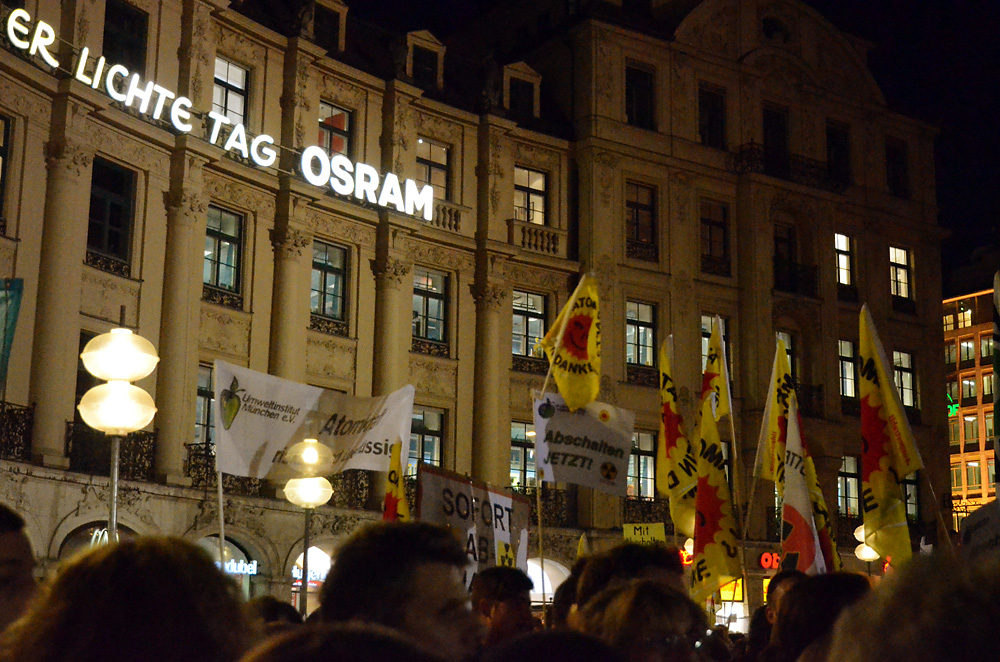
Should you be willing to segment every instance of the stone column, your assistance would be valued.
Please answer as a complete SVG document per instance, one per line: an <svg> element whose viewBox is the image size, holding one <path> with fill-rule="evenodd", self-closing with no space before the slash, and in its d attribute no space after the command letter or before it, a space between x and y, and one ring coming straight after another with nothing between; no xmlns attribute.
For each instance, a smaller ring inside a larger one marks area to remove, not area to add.
<svg viewBox="0 0 1000 662"><path fill-rule="evenodd" d="M207 213L207 204L202 187L202 171L206 158L191 151L192 141L186 136L180 136L171 162L171 188L164 196L167 213L167 223L159 346L160 361L156 372L157 396L155 472L157 479L167 484L189 485L190 480L184 476L185 445L194 441L201 301L203 288L202 269Z"/></svg>
<svg viewBox="0 0 1000 662"><path fill-rule="evenodd" d="M65 453L66 423L74 418L75 380L66 376L76 375L79 349L82 272L86 254L88 225L85 210L89 208L89 196L94 150L85 140L86 118L91 109L65 90L69 85L61 85L64 90L55 97L50 141L46 145L48 175L44 213L29 396L35 407L31 454L34 461L45 466L68 468L69 463Z"/></svg>
<svg viewBox="0 0 1000 662"><path fill-rule="evenodd" d="M376 258L373 264L373 271L375 278L375 327L372 393L376 395L388 394L406 384L409 374L409 353L411 334L411 321L409 313L412 303L412 263L403 257L403 252L390 249L388 234L396 234L385 224L380 224L377 240Z"/></svg>
<svg viewBox="0 0 1000 662"><path fill-rule="evenodd" d="M312 235L291 225L286 217L271 232L271 240L274 251L274 269L273 292L270 326L269 371L273 375L300 382L305 382L307 350L305 339L310 317L309 294L310 288ZM279 216L289 208L280 204L279 196Z"/></svg>
<svg viewBox="0 0 1000 662"><path fill-rule="evenodd" d="M508 407L501 391L501 379L508 368L510 359L509 340L505 343L501 337L502 315L507 311L508 299L507 286L498 282L478 282L471 288L476 304L476 351L474 381L472 468L474 477L494 485L503 485L508 483L510 436L504 431L508 422Z"/></svg>

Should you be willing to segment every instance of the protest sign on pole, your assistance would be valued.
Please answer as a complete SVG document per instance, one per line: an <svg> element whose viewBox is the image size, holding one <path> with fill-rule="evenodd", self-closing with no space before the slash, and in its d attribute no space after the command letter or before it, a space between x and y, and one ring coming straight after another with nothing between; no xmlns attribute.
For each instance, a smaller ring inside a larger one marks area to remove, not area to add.
<svg viewBox="0 0 1000 662"><path fill-rule="evenodd" d="M515 566L527 572L527 539L530 505L526 497L496 490L479 481L422 463L418 475L418 520L448 526L457 533L469 557L466 578L467 586L478 570L497 565Z"/></svg>
<svg viewBox="0 0 1000 662"><path fill-rule="evenodd" d="M559 395L546 393L540 400L537 396L533 401L537 465L543 472L544 480L551 482L566 482L589 487L618 496L625 496L627 488L627 473L634 426L634 413L605 403L593 402L572 412Z"/></svg>

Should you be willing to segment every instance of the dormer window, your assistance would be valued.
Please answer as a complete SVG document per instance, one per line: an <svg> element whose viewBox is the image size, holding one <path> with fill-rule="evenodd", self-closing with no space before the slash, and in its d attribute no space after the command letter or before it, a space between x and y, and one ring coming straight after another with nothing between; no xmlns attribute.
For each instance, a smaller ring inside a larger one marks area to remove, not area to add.
<svg viewBox="0 0 1000 662"><path fill-rule="evenodd" d="M428 49L417 46L413 47L412 62L412 77L415 84L420 87L429 88L437 88L438 54Z"/></svg>
<svg viewBox="0 0 1000 662"><path fill-rule="evenodd" d="M345 30L348 7L338 0L317 0L314 13L313 31L314 43L332 53L342 53L345 49Z"/></svg>
<svg viewBox="0 0 1000 662"><path fill-rule="evenodd" d="M414 85L426 90L440 89L443 85L443 62L445 50L444 45L429 32L425 30L407 34L408 55L407 64L407 74L412 81Z"/></svg>
<svg viewBox="0 0 1000 662"><path fill-rule="evenodd" d="M520 62L504 66L503 95L503 103L511 118L517 120L527 120L539 117L539 89L541 76L525 63Z"/></svg>

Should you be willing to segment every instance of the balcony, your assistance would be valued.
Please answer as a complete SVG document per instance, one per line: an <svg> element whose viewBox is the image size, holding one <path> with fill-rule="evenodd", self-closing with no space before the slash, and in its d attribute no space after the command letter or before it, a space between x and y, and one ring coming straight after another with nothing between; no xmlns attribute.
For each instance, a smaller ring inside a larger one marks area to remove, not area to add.
<svg viewBox="0 0 1000 662"><path fill-rule="evenodd" d="M669 512L669 500L660 498L626 497L624 501L623 523L664 523L667 534L671 535L673 531L672 523Z"/></svg>
<svg viewBox="0 0 1000 662"><path fill-rule="evenodd" d="M561 489L549 487L543 483L541 490L541 502L545 526L566 528L576 526L577 520L577 494L575 489ZM516 493L522 494L529 499L531 509L530 520L533 525L538 523L538 510L537 487L519 487L510 489Z"/></svg>
<svg viewBox="0 0 1000 662"><path fill-rule="evenodd" d="M470 209L447 201L435 200L433 219L428 223L432 226L450 232L461 233L462 216L471 211Z"/></svg>
<svg viewBox="0 0 1000 662"><path fill-rule="evenodd" d="M628 239L626 243L626 256L631 259L653 262L658 262L658 250L655 244Z"/></svg>
<svg viewBox="0 0 1000 662"><path fill-rule="evenodd" d="M33 423L33 407L17 405L12 403L0 401L0 459L18 461L26 461L30 460L31 434Z"/></svg>
<svg viewBox="0 0 1000 662"><path fill-rule="evenodd" d="M514 371L540 375L547 375L549 364L547 359L543 357L512 355L512 366Z"/></svg>
<svg viewBox="0 0 1000 662"><path fill-rule="evenodd" d="M837 521L836 532L835 536L838 547L843 551L851 551L857 546L858 542L854 535L854 533L858 526L862 524L864 518L859 514L851 514L839 513Z"/></svg>
<svg viewBox="0 0 1000 662"><path fill-rule="evenodd" d="M774 270L774 289L780 291L817 298L818 286L818 270L816 266L799 264L775 258L773 262Z"/></svg>
<svg viewBox="0 0 1000 662"><path fill-rule="evenodd" d="M372 489L371 472L364 470L353 469L355 470L346 470L329 478L333 488L333 496L328 505L342 509L361 510L367 509Z"/></svg>
<svg viewBox="0 0 1000 662"><path fill-rule="evenodd" d="M215 445L210 443L193 443L186 445L188 453L185 465L185 475L192 479L192 487L198 488L213 489L217 488L217 477L215 461ZM261 496L261 481L255 478L236 476L223 473L222 477L223 481L223 491L228 494L240 496Z"/></svg>
<svg viewBox="0 0 1000 662"><path fill-rule="evenodd" d="M709 255L701 254L700 268L702 273L724 277L731 277L731 264L729 258L721 258Z"/></svg>
<svg viewBox="0 0 1000 662"><path fill-rule="evenodd" d="M814 418L822 418L824 414L824 408L823 404L824 392L822 385L813 385L796 383L795 388L800 410L803 415Z"/></svg>
<svg viewBox="0 0 1000 662"><path fill-rule="evenodd" d="M565 258L567 253L567 231L531 223L511 218L507 220L508 228L508 243L528 251L554 257Z"/></svg>
<svg viewBox="0 0 1000 662"><path fill-rule="evenodd" d="M70 471L100 476L110 476L111 445L109 436L90 427L81 421L72 421L66 423L65 452L70 461ZM118 467L120 479L149 482L153 481L153 464L155 451L156 431L137 431L121 438Z"/></svg>
<svg viewBox="0 0 1000 662"><path fill-rule="evenodd" d="M780 155L783 158L770 158L766 156L764 146L753 141L739 147L731 157L729 168L731 172L739 175L753 173L762 174L798 184L840 194L846 190L848 183L841 178L831 176L826 162L795 154Z"/></svg>
<svg viewBox="0 0 1000 662"><path fill-rule="evenodd" d="M627 364L626 369L626 379L627 383L635 385L659 388L659 371L656 367L631 364Z"/></svg>

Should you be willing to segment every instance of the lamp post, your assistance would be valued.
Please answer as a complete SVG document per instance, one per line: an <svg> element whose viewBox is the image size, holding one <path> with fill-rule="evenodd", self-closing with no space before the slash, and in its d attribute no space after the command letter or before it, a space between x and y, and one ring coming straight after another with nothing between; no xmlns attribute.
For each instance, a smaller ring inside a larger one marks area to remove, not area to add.
<svg viewBox="0 0 1000 662"><path fill-rule="evenodd" d="M115 328L88 341L81 354L84 367L91 375L107 382L87 390L77 407L83 420L87 425L108 435L111 443L109 516L108 523L108 539L110 543L117 542L117 508L120 437L145 427L153 420L156 410L153 399L145 390L130 383L150 375L159 360L155 349L149 341L125 328Z"/></svg>
<svg viewBox="0 0 1000 662"><path fill-rule="evenodd" d="M292 446L285 455L285 462L293 469L305 476L291 479L286 483L284 490L287 501L304 509L303 560L299 610L303 617L307 616L308 588L309 577L308 554L310 546L310 533L312 514L316 507L326 504L332 496L333 488L329 480L317 474L329 469L332 461L332 453L328 447L320 443L315 439L307 439Z"/></svg>
<svg viewBox="0 0 1000 662"><path fill-rule="evenodd" d="M854 536L861 543L855 547L855 554L858 559L866 562L868 576L871 577L871 563L881 557L876 550L865 543L864 526L861 525L855 529Z"/></svg>

